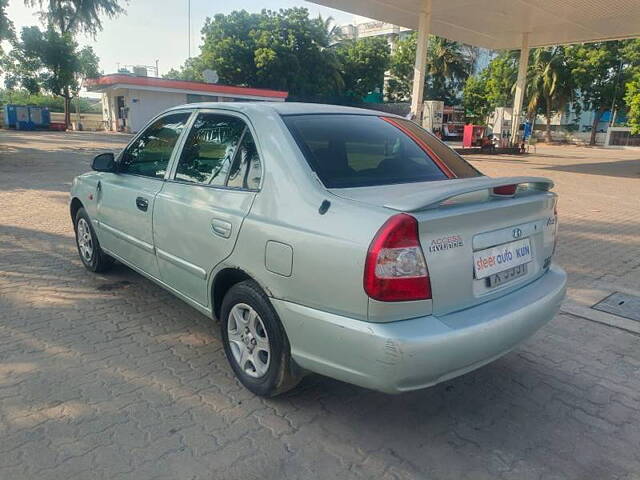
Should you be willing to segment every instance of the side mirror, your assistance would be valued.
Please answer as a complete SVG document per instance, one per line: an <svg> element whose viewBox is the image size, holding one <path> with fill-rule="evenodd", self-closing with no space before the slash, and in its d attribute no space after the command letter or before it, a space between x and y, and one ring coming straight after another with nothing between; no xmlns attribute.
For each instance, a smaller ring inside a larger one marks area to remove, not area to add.
<svg viewBox="0 0 640 480"><path fill-rule="evenodd" d="M115 157L113 153L110 152L101 154L95 157L92 162L92 169L96 171L103 172L116 172L116 166Z"/></svg>

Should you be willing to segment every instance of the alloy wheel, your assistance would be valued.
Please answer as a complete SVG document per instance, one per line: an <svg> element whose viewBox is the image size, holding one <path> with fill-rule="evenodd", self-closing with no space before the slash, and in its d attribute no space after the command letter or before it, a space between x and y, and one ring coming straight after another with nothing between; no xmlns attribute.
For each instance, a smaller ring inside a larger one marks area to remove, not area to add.
<svg viewBox="0 0 640 480"><path fill-rule="evenodd" d="M92 261L93 256L94 246L90 228L87 222L84 218L80 218L77 225L77 240L79 249L82 256L85 261L89 263Z"/></svg>
<svg viewBox="0 0 640 480"><path fill-rule="evenodd" d="M268 335L262 320L256 311L249 305L242 303L237 303L230 311L227 321L227 331L228 341L235 360L243 372L254 378L263 377L267 372L271 358L271 350Z"/></svg>

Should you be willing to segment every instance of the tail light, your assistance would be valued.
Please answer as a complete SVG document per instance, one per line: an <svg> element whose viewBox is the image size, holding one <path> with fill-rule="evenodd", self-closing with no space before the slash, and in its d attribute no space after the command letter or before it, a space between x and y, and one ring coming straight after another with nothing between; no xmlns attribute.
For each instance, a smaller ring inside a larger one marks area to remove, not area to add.
<svg viewBox="0 0 640 480"><path fill-rule="evenodd" d="M515 195L517 188L517 184L512 184L514 185L506 185L500 186L493 188L493 193L494 195L503 196L511 196Z"/></svg>
<svg viewBox="0 0 640 480"><path fill-rule="evenodd" d="M431 299L431 286L426 263L418 236L418 225L415 218L406 214L399 214L390 218L380 229L371 243L367 255L364 274L364 288L368 296L376 300L391 302Z"/></svg>

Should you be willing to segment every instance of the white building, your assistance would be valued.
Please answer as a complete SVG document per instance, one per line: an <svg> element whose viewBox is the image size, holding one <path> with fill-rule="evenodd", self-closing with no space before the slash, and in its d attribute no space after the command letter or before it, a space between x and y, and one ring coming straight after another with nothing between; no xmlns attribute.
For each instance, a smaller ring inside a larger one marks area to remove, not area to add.
<svg viewBox="0 0 640 480"><path fill-rule="evenodd" d="M198 82L181 81L119 73L86 80L85 85L89 91L102 92L102 101L103 119L107 130L135 133L145 126L149 120L166 109L175 106L188 103L207 102L254 101L285 101L289 92Z"/></svg>
<svg viewBox="0 0 640 480"><path fill-rule="evenodd" d="M378 37L383 36L387 38L392 46L397 38L402 38L413 30L394 25L389 23L356 17L353 24L342 25L337 28L341 38L338 40L355 40L370 37Z"/></svg>

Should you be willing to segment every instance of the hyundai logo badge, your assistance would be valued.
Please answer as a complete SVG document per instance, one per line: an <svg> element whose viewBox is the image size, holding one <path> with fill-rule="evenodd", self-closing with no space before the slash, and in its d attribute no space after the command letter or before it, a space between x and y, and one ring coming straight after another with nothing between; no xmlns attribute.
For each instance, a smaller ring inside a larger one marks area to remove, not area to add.
<svg viewBox="0 0 640 480"><path fill-rule="evenodd" d="M520 238L522 235L522 230L518 228L514 228L512 232L513 238Z"/></svg>

